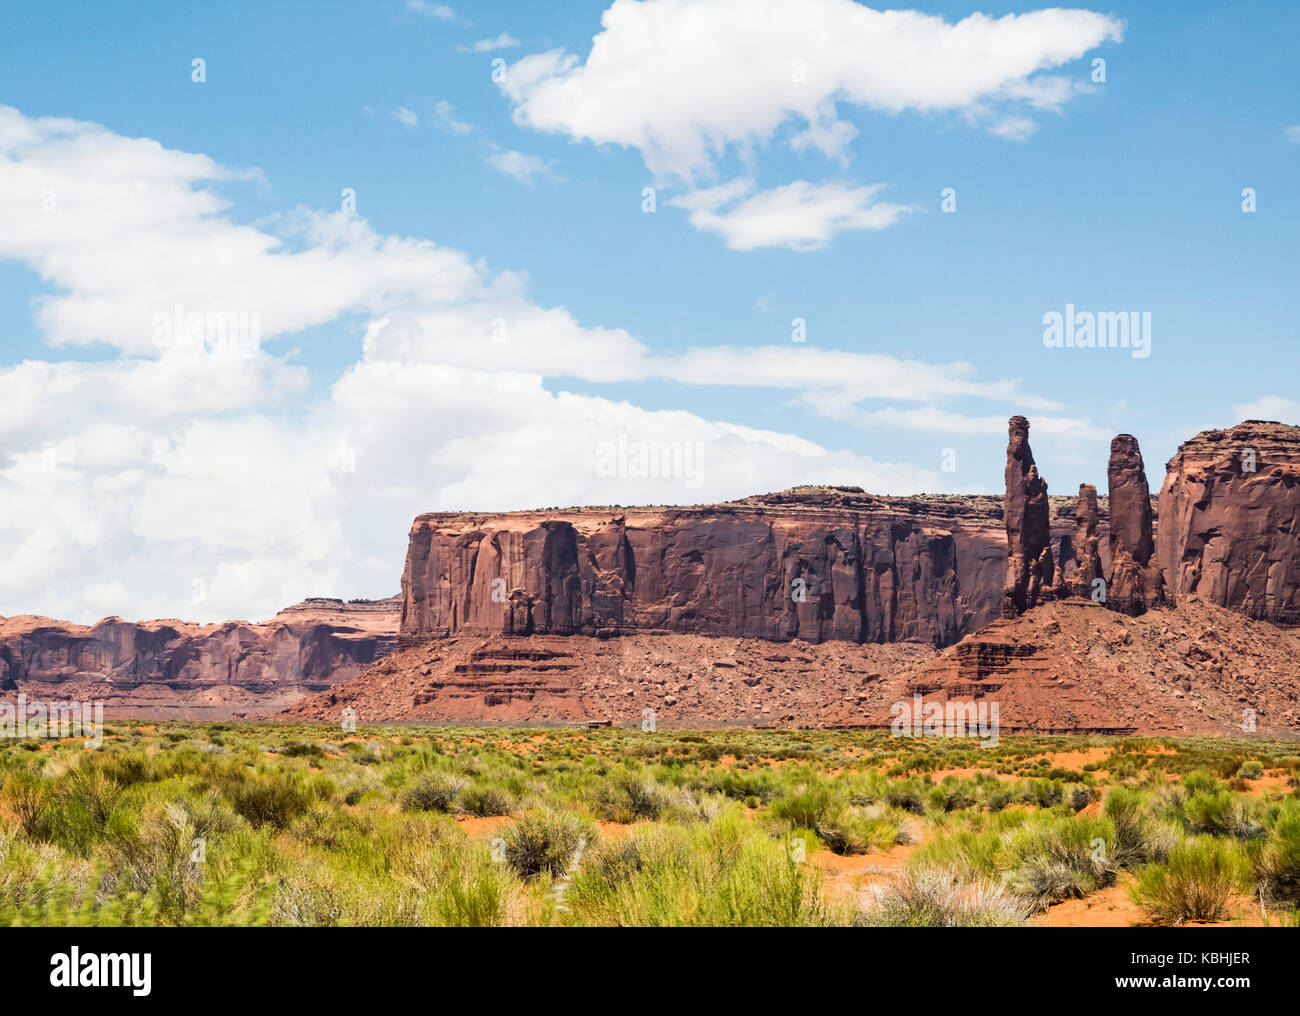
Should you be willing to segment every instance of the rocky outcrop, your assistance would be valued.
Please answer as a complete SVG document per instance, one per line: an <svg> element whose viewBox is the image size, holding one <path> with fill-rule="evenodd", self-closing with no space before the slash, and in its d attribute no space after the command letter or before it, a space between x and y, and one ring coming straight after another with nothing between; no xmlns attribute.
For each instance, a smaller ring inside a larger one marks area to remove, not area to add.
<svg viewBox="0 0 1300 1016"><path fill-rule="evenodd" d="M1143 734L1240 737L1247 734L1293 738L1300 730L1300 635L1207 603L1190 601L1137 616L1123 615L1086 599L1070 598L1041 605L1014 619L999 619L920 665L886 674L869 701L832 703L820 717L824 724L889 728L896 705L915 703L910 711L947 717L996 716L1000 733Z"/></svg>
<svg viewBox="0 0 1300 1016"><path fill-rule="evenodd" d="M660 727L697 728L730 725L809 725L828 701L876 702L880 686L899 672L933 659L934 649L918 643L860 645L837 640L814 644L659 633L604 639L579 636L453 637L411 647L392 654L356 678L294 704L281 718L338 723L345 708L354 709L359 722L588 723L640 726L652 717Z"/></svg>
<svg viewBox="0 0 1300 1016"><path fill-rule="evenodd" d="M1051 548L1051 516L1046 483L1039 475L1029 443L1029 422L1023 415L1010 418L1005 478L1004 517L1007 545L1007 563L1000 614L1005 617L1014 617L1049 598L1054 584L1054 566Z"/></svg>
<svg viewBox="0 0 1300 1016"><path fill-rule="evenodd" d="M1153 564L1155 544L1149 487L1138 442L1132 435L1121 434L1112 439L1108 470L1109 496L1111 513L1110 524L1111 574L1106 589L1106 603L1112 609L1135 616L1163 601L1163 581L1158 567Z"/></svg>
<svg viewBox="0 0 1300 1016"><path fill-rule="evenodd" d="M999 615L1007 556L1001 503L993 497L877 497L853 487L805 487L713 506L568 509L501 514L439 513L419 516L412 527L403 581L402 636L404 646L456 635L621 635L660 632L784 640L878 642L917 640L936 646L949 645ZM1045 486L1038 485L1032 516L1036 540L1046 543L1050 527ZM1069 498L1050 505L1054 536L1066 539L1072 530Z"/></svg>
<svg viewBox="0 0 1300 1016"><path fill-rule="evenodd" d="M1099 517L1098 499L1095 484L1081 484L1079 490L1075 533L1071 543L1076 565L1069 584L1070 595L1091 598L1100 594L1101 587L1097 585L1097 579L1104 577L1097 526Z"/></svg>
<svg viewBox="0 0 1300 1016"><path fill-rule="evenodd" d="M1167 595L1176 602L1193 596L1243 613L1251 617L1289 625L1300 623L1300 428L1250 419L1230 429L1204 431L1180 447L1169 463L1160 498L1160 526L1157 556L1167 584Z"/></svg>
<svg viewBox="0 0 1300 1016"><path fill-rule="evenodd" d="M309 600L280 612L269 622L199 625L173 620L130 622L112 616L90 626L29 616L0 619L0 689L54 698L91 698L104 700L106 709L129 708L133 714L220 716L225 706L279 708L301 696L330 687L357 674L396 648L400 601L395 597L379 601Z"/></svg>

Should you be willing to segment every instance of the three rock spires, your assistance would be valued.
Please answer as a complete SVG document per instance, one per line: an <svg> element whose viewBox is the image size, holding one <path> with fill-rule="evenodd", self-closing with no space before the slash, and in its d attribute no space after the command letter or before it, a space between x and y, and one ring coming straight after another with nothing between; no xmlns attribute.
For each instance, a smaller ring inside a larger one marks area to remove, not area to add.
<svg viewBox="0 0 1300 1016"><path fill-rule="evenodd" d="M1076 514L1076 528L1070 550L1078 566L1068 582L1065 577L1065 545L1070 538L1062 539L1062 560L1058 569L1051 550L1051 516L1047 482L1039 475L1028 440L1030 422L1023 415L1010 418L1005 478L1004 515L1008 541L1008 561L1003 590L1002 616L1015 617L1040 603L1069 596L1088 597L1120 612L1135 615L1163 601L1163 584L1158 568L1151 562L1154 552L1153 521L1148 483L1137 439L1125 433L1113 438L1108 466L1111 569L1109 582L1104 578L1096 528L1099 515L1095 485L1080 484Z"/></svg>

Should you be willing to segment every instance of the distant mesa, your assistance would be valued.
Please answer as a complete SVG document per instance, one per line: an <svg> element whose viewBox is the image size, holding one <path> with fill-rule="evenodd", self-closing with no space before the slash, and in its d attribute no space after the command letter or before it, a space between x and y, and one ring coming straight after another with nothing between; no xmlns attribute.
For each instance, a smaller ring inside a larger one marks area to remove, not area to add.
<svg viewBox="0 0 1300 1016"><path fill-rule="evenodd" d="M502 513L443 512L418 515L411 528L400 594L380 601L308 598L260 624L102 621L89 627L32 617L0 619L0 691L31 690L52 699L103 697L118 715L210 717L267 715L334 721L345 704L364 722L412 720L529 723L637 722L649 708L663 725L887 725L890 702L919 695L924 702L999 701L1007 730L1114 732L1179 730L1231 734L1243 702L1260 715L1261 730L1300 731L1300 608L1300 428L1256 420L1196 435L1170 459L1158 498L1152 496L1138 440L1122 433L1111 442L1105 497L1086 483L1071 497L1052 496L1030 449L1028 418L1009 419L1004 495L879 497L852 485L812 484L715 505L572 508Z"/></svg>

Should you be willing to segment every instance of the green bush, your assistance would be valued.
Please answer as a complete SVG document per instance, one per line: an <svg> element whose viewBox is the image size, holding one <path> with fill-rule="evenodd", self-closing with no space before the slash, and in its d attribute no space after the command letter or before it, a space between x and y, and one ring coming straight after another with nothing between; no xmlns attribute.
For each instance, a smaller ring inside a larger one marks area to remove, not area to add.
<svg viewBox="0 0 1300 1016"><path fill-rule="evenodd" d="M286 828L293 820L307 811L310 804L310 797L290 775L276 775L267 777L255 776L235 784L229 794L231 803L235 811L255 827L269 825L279 829Z"/></svg>
<svg viewBox="0 0 1300 1016"><path fill-rule="evenodd" d="M1258 891L1271 900L1291 904L1300 904L1300 801L1294 798L1284 801L1267 839L1248 844L1247 859L1251 876Z"/></svg>
<svg viewBox="0 0 1300 1016"><path fill-rule="evenodd" d="M458 810L458 800L467 787L467 782L459 778L440 773L423 776L415 785L402 796L401 805L403 810L408 812L431 811L450 813Z"/></svg>
<svg viewBox="0 0 1300 1016"><path fill-rule="evenodd" d="M1231 895L1240 875L1240 864L1230 843L1205 837L1183 842L1171 851L1166 862L1152 865L1143 870L1129 894L1156 924L1174 925L1194 920L1219 920L1225 916Z"/></svg>
<svg viewBox="0 0 1300 1016"><path fill-rule="evenodd" d="M567 870L580 844L589 845L595 840L595 828L573 814L544 809L526 813L509 829L503 835L505 860L515 872L524 878L534 878L544 873L557 877Z"/></svg>

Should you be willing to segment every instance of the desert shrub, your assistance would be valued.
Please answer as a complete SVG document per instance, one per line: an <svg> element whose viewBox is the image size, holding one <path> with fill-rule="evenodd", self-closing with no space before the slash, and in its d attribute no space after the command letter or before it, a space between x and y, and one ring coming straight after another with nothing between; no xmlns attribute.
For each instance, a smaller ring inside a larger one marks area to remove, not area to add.
<svg viewBox="0 0 1300 1016"><path fill-rule="evenodd" d="M1083 785L1075 785L1070 788L1069 800L1068 802L1071 809L1076 812L1081 811L1091 803L1094 797L1093 791L1090 787Z"/></svg>
<svg viewBox="0 0 1300 1016"><path fill-rule="evenodd" d="M3 790L3 801L13 814L24 835L30 839L45 839L48 835L48 828L46 810L51 797L49 783L32 773L20 770L6 780Z"/></svg>
<svg viewBox="0 0 1300 1016"><path fill-rule="evenodd" d="M123 752L119 751L108 754L103 758L101 764L104 775L122 787L126 787L154 781L157 777L154 761L141 748Z"/></svg>
<svg viewBox="0 0 1300 1016"><path fill-rule="evenodd" d="M498 927L506 922L509 885L496 866L481 868L464 879L450 879L436 897L436 916L441 925L451 927Z"/></svg>
<svg viewBox="0 0 1300 1016"><path fill-rule="evenodd" d="M450 813L458 810L458 799L468 786L465 780L442 773L434 773L421 777L415 786L402 795L401 808L406 812L427 811Z"/></svg>
<svg viewBox="0 0 1300 1016"><path fill-rule="evenodd" d="M503 833L505 861L523 878L533 878L545 872L554 877L564 874L580 844L589 845L595 840L595 830L591 825L572 814L545 809L526 813L509 829Z"/></svg>
<svg viewBox="0 0 1300 1016"><path fill-rule="evenodd" d="M254 827L269 825L279 829L287 827L293 820L307 811L310 805L310 797L291 776L278 774L271 776L255 776L233 783L229 792L229 799L234 810Z"/></svg>
<svg viewBox="0 0 1300 1016"><path fill-rule="evenodd" d="M780 797L772 803L770 810L773 817L788 824L790 828L814 828L838 815L845 805L844 801L827 782L800 785L793 793Z"/></svg>
<svg viewBox="0 0 1300 1016"><path fill-rule="evenodd" d="M1199 793L1212 793L1218 789L1218 779L1210 772L1203 770L1195 770L1184 775L1182 783L1183 788L1188 795Z"/></svg>
<svg viewBox="0 0 1300 1016"><path fill-rule="evenodd" d="M325 750L316 742L307 742L289 741L280 750L280 754L286 757L306 757L318 760L325 758Z"/></svg>
<svg viewBox="0 0 1300 1016"><path fill-rule="evenodd" d="M343 907L337 895L328 883L307 877L295 876L281 879L276 886L272 896L268 923L272 926L307 927L327 927L339 925L343 914Z"/></svg>
<svg viewBox="0 0 1300 1016"><path fill-rule="evenodd" d="M1110 852L1115 836L1113 825L1106 819L1088 819L1077 817L1060 817L1027 824L1006 835L1000 863L1005 869L1005 882L1018 896L1032 900L1042 907L1065 899L1081 897L1114 883L1118 867Z"/></svg>
<svg viewBox="0 0 1300 1016"><path fill-rule="evenodd" d="M900 843L909 842L911 837L910 827L901 820L905 813L879 804L862 808L848 807L822 820L814 829L817 836L832 852L843 855L868 853L873 850L886 850Z"/></svg>
<svg viewBox="0 0 1300 1016"><path fill-rule="evenodd" d="M514 805L510 795L492 786L470 786L460 794L458 803L461 810L468 814L483 817L508 815L513 809Z"/></svg>
<svg viewBox="0 0 1300 1016"><path fill-rule="evenodd" d="M83 763L57 780L51 788L42 818L45 835L65 849L84 856L89 853L94 843L104 835L109 819L122 796L122 788L97 765L84 759Z"/></svg>
<svg viewBox="0 0 1300 1016"><path fill-rule="evenodd" d="M858 917L857 924L865 925L919 927L999 927L1022 924L1032 906L996 880L969 880L951 869L926 865L907 866L886 884L872 887L872 904Z"/></svg>
<svg viewBox="0 0 1300 1016"><path fill-rule="evenodd" d="M1254 760L1247 760L1241 764L1236 773L1237 778L1245 780L1253 780L1262 777L1264 773L1264 766L1260 761Z"/></svg>
<svg viewBox="0 0 1300 1016"><path fill-rule="evenodd" d="M1162 861L1177 842L1180 834L1177 827L1169 822L1157 820L1140 792L1118 786L1107 793L1102 811L1111 822L1114 829L1114 838L1110 853L1118 867L1127 868L1151 861Z"/></svg>
<svg viewBox="0 0 1300 1016"><path fill-rule="evenodd" d="M1250 844L1246 855L1249 872L1258 892L1271 900L1293 904L1300 903L1300 802L1293 798L1286 801L1280 809L1268 838Z"/></svg>
<svg viewBox="0 0 1300 1016"><path fill-rule="evenodd" d="M108 852L112 863L111 881L122 889L144 895L156 905L164 923L180 924L201 900L205 866L194 859L195 841L203 835L186 800L179 799L168 803L152 805L143 812L138 823L132 820L115 821Z"/></svg>
<svg viewBox="0 0 1300 1016"><path fill-rule="evenodd" d="M1187 827L1191 832L1218 835L1228 834L1231 826L1232 795L1223 789L1215 791L1197 791L1190 794L1184 805L1184 813Z"/></svg>
<svg viewBox="0 0 1300 1016"><path fill-rule="evenodd" d="M625 824L641 820L658 818L667 804L667 796L663 788L651 778L627 774L622 774L606 780L597 789L595 796L595 807L599 815L607 820Z"/></svg>
<svg viewBox="0 0 1300 1016"><path fill-rule="evenodd" d="M1059 780L1036 778L1027 781L1016 788L1019 798L1042 809L1050 808L1063 802L1064 798L1064 786Z"/></svg>
<svg viewBox="0 0 1300 1016"><path fill-rule="evenodd" d="M603 844L585 855L566 898L573 911L572 923L624 926L820 926L847 922L849 914L826 903L823 875L818 865L796 862L789 839L776 839L757 830L733 807L710 821L686 826L661 825L631 834L629 844Z"/></svg>
<svg viewBox="0 0 1300 1016"><path fill-rule="evenodd" d="M947 812L963 810L973 807L976 803L977 799L969 783L956 780L950 777L937 787L933 788L927 796L931 808L936 811Z"/></svg>
<svg viewBox="0 0 1300 1016"><path fill-rule="evenodd" d="M1191 920L1219 920L1226 914L1229 900L1240 873L1239 863L1231 845L1207 836L1183 842L1172 850L1164 863L1155 864L1144 869L1130 892L1131 897L1156 923L1176 925Z"/></svg>
<svg viewBox="0 0 1300 1016"><path fill-rule="evenodd" d="M1233 836L1245 840L1260 838L1266 834L1266 828L1256 818L1256 806L1247 798L1235 795L1226 790L1198 791L1188 796L1183 806L1183 815L1186 828L1193 833Z"/></svg>
<svg viewBox="0 0 1300 1016"><path fill-rule="evenodd" d="M920 787L911 781L904 781L891 786L885 795L885 800L891 806L918 815L925 815L925 798L922 793Z"/></svg>

